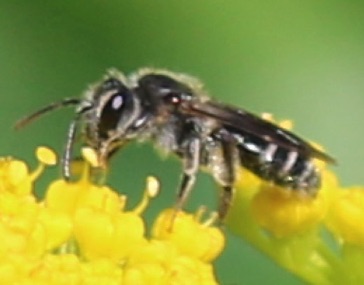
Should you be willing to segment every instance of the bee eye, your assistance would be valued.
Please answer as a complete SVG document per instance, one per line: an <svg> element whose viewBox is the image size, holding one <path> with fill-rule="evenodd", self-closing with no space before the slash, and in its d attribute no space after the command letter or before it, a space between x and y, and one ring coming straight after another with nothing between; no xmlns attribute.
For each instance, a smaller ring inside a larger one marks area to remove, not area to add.
<svg viewBox="0 0 364 285"><path fill-rule="evenodd" d="M112 95L108 100L104 106L101 112L98 129L99 129L99 135L103 138L107 138L110 130L114 130L117 128L118 124L122 119L122 116L132 111L133 109L133 104L132 95L127 91L123 92L118 92Z"/></svg>
<svg viewBox="0 0 364 285"><path fill-rule="evenodd" d="M110 104L109 109L110 107L111 111L117 111L121 108L123 107L123 100L124 100L122 95L118 94L117 94L115 95L114 95L110 101L111 101Z"/></svg>

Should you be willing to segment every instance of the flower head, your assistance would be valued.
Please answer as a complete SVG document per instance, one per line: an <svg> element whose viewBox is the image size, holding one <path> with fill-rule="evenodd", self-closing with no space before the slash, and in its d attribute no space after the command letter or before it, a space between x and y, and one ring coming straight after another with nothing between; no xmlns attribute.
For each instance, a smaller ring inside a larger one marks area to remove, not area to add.
<svg viewBox="0 0 364 285"><path fill-rule="evenodd" d="M364 282L364 276L360 268L364 261L364 228L361 222L364 218L364 187L343 188L338 181L334 173L327 169L325 163L317 161L316 165L320 170L322 178L322 184L317 195L311 195L301 191L285 189L261 180L247 171L243 169L236 183L236 197L227 221L228 227L240 236L248 240L282 266L312 284L360 284ZM284 121L281 127L292 127L291 123ZM265 119L273 120L269 116Z"/></svg>
<svg viewBox="0 0 364 285"><path fill-rule="evenodd" d="M49 185L44 200L37 199L33 192L34 180L38 178L46 165L56 164L56 157L52 151L46 148L39 148L36 153L40 166L31 173L24 162L10 158L0 159L0 233L2 240L0 247L0 280L6 284L20 283L29 284L217 284L211 263L220 253L224 245L224 239L220 230L213 226L213 220L202 222L195 214L177 213L176 223L167 229L167 224L162 222L173 210L165 210L157 217L153 230L152 238L148 237L148 228L142 216L151 199L155 198L159 191L159 182L153 177L148 177L143 197L137 206L131 210L125 210L127 198L109 187L93 184L89 178L90 163L83 163L83 169L80 179L75 182L67 182L62 179L56 180ZM180 229L180 223L187 229L198 229L199 233L195 246L185 244L192 241ZM199 251L190 250L189 245ZM86 160L89 154L86 150Z"/></svg>

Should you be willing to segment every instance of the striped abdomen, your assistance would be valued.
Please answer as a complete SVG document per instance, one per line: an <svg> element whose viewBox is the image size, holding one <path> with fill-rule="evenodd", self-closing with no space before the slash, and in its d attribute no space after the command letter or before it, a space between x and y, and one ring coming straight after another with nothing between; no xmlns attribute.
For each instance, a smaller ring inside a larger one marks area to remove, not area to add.
<svg viewBox="0 0 364 285"><path fill-rule="evenodd" d="M278 185L292 189L303 190L311 194L315 194L320 185L320 175L310 156L302 154L294 150L288 149L272 142L267 141L260 137L248 134L243 135L239 134L235 134L234 137L236 138L239 156L242 167L243 166L265 180L270 181Z"/></svg>

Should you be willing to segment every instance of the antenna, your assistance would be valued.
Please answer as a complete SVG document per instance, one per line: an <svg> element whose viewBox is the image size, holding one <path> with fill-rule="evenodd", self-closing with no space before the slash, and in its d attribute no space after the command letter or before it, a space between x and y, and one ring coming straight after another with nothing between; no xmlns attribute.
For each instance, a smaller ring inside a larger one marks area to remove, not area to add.
<svg viewBox="0 0 364 285"><path fill-rule="evenodd" d="M55 110L72 105L76 105L80 103L81 101L80 99L74 98L66 98L68 99L64 99L61 101L52 103L46 106L23 118L22 118L15 123L14 127L17 131L18 130L29 124L43 115Z"/></svg>

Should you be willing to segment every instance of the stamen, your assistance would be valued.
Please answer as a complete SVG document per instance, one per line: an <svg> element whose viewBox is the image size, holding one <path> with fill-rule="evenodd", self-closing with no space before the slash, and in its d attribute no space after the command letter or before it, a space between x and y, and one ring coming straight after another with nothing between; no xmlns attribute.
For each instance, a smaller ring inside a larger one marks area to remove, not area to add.
<svg viewBox="0 0 364 285"><path fill-rule="evenodd" d="M55 165L57 162L57 156L55 152L51 149L47 147L41 146L36 149L36 156L38 160L42 163L46 165Z"/></svg>
<svg viewBox="0 0 364 285"><path fill-rule="evenodd" d="M200 224L205 227L209 227L213 225L218 219L219 215L218 216L218 212L214 211L216 212L211 212L210 216L204 223Z"/></svg>
<svg viewBox="0 0 364 285"><path fill-rule="evenodd" d="M90 177L90 167L99 167L99 162L98 157L96 152L93 148L89 147L83 147L81 150L81 154L83 158L85 161L82 171L81 180L88 182Z"/></svg>
<svg viewBox="0 0 364 285"><path fill-rule="evenodd" d="M96 152L93 148L89 147L83 147L81 151L82 153L83 158L93 167L100 167L98 156Z"/></svg>
<svg viewBox="0 0 364 285"><path fill-rule="evenodd" d="M125 209L127 201L127 196L125 195L121 195L119 196L120 206L120 210L123 211Z"/></svg>
<svg viewBox="0 0 364 285"><path fill-rule="evenodd" d="M160 190L160 183L156 177L152 176L148 176L146 180L146 190L148 193L150 198L154 198L155 197L159 194Z"/></svg>
<svg viewBox="0 0 364 285"><path fill-rule="evenodd" d="M146 186L142 199L139 203L134 209L133 212L139 215L143 213L147 207L151 198L153 198L157 196L160 190L160 184L158 180L154 177L152 176L148 176L146 180Z"/></svg>
<svg viewBox="0 0 364 285"><path fill-rule="evenodd" d="M37 167L30 175L30 180L33 181L35 180L41 175L45 168L45 166L49 166L54 165L57 163L57 157L55 153L50 148L44 147L38 147L36 150L36 157L40 163Z"/></svg>
<svg viewBox="0 0 364 285"><path fill-rule="evenodd" d="M261 118L269 122L277 124L282 128L287 130L291 130L293 127L293 122L290 120L283 120L279 121L275 120L273 114L264 112L266 113L264 113L261 114Z"/></svg>
<svg viewBox="0 0 364 285"><path fill-rule="evenodd" d="M202 205L203 206L200 206L197 210L194 215L194 218L196 222L201 222L203 216L206 212L207 211L207 207Z"/></svg>
<svg viewBox="0 0 364 285"><path fill-rule="evenodd" d="M279 126L284 129L289 130L291 130L293 127L293 122L290 120L283 120L279 122Z"/></svg>
<svg viewBox="0 0 364 285"><path fill-rule="evenodd" d="M265 112L261 114L261 118L267 121L272 122L274 121L274 118L272 113Z"/></svg>

